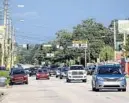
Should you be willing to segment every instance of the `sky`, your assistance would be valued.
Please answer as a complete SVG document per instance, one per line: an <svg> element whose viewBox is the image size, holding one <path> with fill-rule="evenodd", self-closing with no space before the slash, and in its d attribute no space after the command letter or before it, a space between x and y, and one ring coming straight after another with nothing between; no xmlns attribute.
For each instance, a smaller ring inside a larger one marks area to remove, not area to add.
<svg viewBox="0 0 129 103"><path fill-rule="evenodd" d="M14 25L16 30L16 34L17 42L21 44L28 43L33 43L31 44L47 42L55 39L56 37L55 33L61 29L67 29L71 32L74 25L75 26L80 23L81 23L82 20L85 20L89 18L94 18L98 22L102 23L106 26L108 26L113 19L124 19L129 17L129 0L11 0L10 5L11 13ZM18 5L24 5L24 8L18 8L17 4ZM20 22L20 20L24 20L24 22Z"/></svg>

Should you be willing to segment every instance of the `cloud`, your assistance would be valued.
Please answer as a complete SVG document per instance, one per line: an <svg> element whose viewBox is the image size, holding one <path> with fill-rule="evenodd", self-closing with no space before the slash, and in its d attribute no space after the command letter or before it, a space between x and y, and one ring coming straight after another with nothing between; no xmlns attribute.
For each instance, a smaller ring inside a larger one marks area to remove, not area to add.
<svg viewBox="0 0 129 103"><path fill-rule="evenodd" d="M26 18L35 19L40 18L39 14L36 12L25 12L23 13L16 13L12 16L14 17L21 18L23 19Z"/></svg>

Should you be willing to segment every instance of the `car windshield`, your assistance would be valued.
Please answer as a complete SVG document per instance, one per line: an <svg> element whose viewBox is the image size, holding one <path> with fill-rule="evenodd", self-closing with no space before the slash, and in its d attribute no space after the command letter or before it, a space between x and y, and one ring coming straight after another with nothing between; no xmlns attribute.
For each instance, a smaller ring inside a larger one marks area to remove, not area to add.
<svg viewBox="0 0 129 103"><path fill-rule="evenodd" d="M47 73L47 70L38 70L39 73Z"/></svg>
<svg viewBox="0 0 129 103"><path fill-rule="evenodd" d="M113 67L99 67L98 72L98 74L122 74L120 67L115 67L111 66Z"/></svg>
<svg viewBox="0 0 129 103"><path fill-rule="evenodd" d="M70 70L84 70L84 67L82 66L72 66L71 65Z"/></svg>
<svg viewBox="0 0 129 103"><path fill-rule="evenodd" d="M13 73L13 75L20 74L25 74L25 71L23 70L14 70Z"/></svg>
<svg viewBox="0 0 129 103"><path fill-rule="evenodd" d="M68 68L63 68L62 70L63 72L68 71Z"/></svg>

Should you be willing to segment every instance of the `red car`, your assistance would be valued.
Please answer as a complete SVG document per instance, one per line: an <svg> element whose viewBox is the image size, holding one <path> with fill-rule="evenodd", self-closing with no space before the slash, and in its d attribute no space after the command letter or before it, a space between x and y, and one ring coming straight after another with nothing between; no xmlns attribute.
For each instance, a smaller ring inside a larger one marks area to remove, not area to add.
<svg viewBox="0 0 129 103"><path fill-rule="evenodd" d="M45 70L39 69L36 74L36 80L43 79L51 79L49 78L49 74L48 70Z"/></svg>
<svg viewBox="0 0 129 103"><path fill-rule="evenodd" d="M23 83L28 84L28 75L27 77L26 73L24 69L13 69L10 74L10 84L13 85L15 83Z"/></svg>

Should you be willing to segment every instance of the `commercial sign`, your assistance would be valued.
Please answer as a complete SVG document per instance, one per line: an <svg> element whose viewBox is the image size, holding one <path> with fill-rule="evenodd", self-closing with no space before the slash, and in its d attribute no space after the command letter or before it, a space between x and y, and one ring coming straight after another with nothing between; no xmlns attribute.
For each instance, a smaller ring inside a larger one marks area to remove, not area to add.
<svg viewBox="0 0 129 103"><path fill-rule="evenodd" d="M52 47L52 45L50 44L45 44L42 46L47 47Z"/></svg>
<svg viewBox="0 0 129 103"><path fill-rule="evenodd" d="M71 46L79 48L81 47L84 48L87 48L87 41L85 40L81 40L79 41L75 41L71 42L74 44Z"/></svg>
<svg viewBox="0 0 129 103"><path fill-rule="evenodd" d="M54 57L54 54L52 53L47 53L46 56L49 57Z"/></svg>
<svg viewBox="0 0 129 103"><path fill-rule="evenodd" d="M0 39L2 39L4 34L5 28L5 26L0 26Z"/></svg>
<svg viewBox="0 0 129 103"><path fill-rule="evenodd" d="M118 32L120 33L124 33L129 34L129 20L118 20Z"/></svg>

